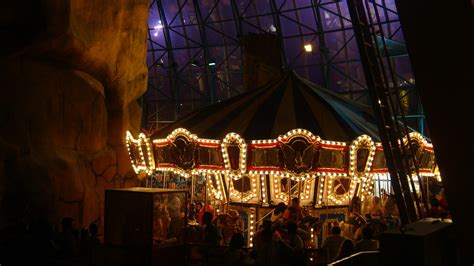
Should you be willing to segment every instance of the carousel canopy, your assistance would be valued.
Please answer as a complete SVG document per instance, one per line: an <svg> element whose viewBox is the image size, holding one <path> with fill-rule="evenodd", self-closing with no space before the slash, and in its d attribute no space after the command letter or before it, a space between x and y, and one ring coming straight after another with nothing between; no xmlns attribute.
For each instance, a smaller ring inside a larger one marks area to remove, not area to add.
<svg viewBox="0 0 474 266"><path fill-rule="evenodd" d="M346 98L303 79L292 71L288 70L282 74L280 78L266 85L223 102L212 105L192 113L173 123L162 128L152 135L151 139L166 137L170 132L177 128L185 128L198 136L215 139L223 139L228 132L235 132L245 139L263 139L276 138L281 134L296 128L304 128L325 139L349 142L361 135L366 134L374 140L379 141L377 125L370 107Z"/></svg>
<svg viewBox="0 0 474 266"><path fill-rule="evenodd" d="M373 192L375 176L389 176L382 145L379 141L376 123L370 108L340 96L303 79L291 71L287 71L277 80L267 85L221 103L209 106L161 129L150 137L142 133L135 139L129 131L126 136L126 142L132 165L136 173L152 175L157 171L165 173L170 172L186 177L203 174L207 176L206 180L209 194L217 200L236 202L276 204L280 201L286 202L292 195L293 181L302 182L303 190L298 189L298 195L303 198L302 204L321 206L325 204L339 205L357 195L363 199ZM434 176L435 159L432 145L419 133L413 131L400 142L414 147L419 174Z"/></svg>

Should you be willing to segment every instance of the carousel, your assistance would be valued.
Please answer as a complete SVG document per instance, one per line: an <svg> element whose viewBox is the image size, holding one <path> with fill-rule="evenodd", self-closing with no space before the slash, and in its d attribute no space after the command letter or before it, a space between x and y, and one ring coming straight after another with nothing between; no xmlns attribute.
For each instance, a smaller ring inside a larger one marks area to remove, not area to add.
<svg viewBox="0 0 474 266"><path fill-rule="evenodd" d="M126 142L133 168L138 175L159 178L163 181L175 176L191 180L191 197L195 196L196 179L202 180L204 201L221 212L228 212L232 206L242 206L247 214L246 229L250 246L257 223L281 202L289 204L292 198L299 198L301 206L310 210L346 210L355 196L365 202L375 194L375 183L382 178L389 180L389 175L375 120L371 108L341 96L303 79L291 71L287 71L277 80L269 84L228 100L197 111L172 124L166 126L151 135L140 134L135 138L131 132L126 132ZM437 177L433 146L420 133L412 132L403 139L403 145L411 144L416 150L419 177Z"/></svg>

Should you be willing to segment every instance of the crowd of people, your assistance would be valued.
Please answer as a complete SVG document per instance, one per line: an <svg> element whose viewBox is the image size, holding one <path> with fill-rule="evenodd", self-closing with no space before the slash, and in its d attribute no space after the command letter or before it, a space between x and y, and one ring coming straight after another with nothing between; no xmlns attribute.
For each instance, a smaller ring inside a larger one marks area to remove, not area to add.
<svg viewBox="0 0 474 266"><path fill-rule="evenodd" d="M309 261L305 250L318 247L315 246L314 240L322 235L323 227L323 223L317 218L311 216L304 209L299 206L299 199L294 198L291 205L287 207L282 203L278 205L272 215L271 219L263 221L263 229L257 233L254 242L257 265L306 265ZM335 261L346 257L361 251L369 251L378 249L378 243L374 236L376 231L386 230L379 224L385 224L385 221L378 219L372 219L370 214L360 220L356 219L351 220L347 223L330 223L330 235L326 237L317 253L318 253L317 260L321 263L326 263ZM371 209L375 212L385 211L377 209L373 206ZM360 217L360 214L355 213L350 217ZM316 234L315 238L311 238L311 231ZM342 226L345 229L343 234Z"/></svg>
<svg viewBox="0 0 474 266"><path fill-rule="evenodd" d="M28 224L19 224L7 228L1 233L0 244L0 263L3 265L32 265L36 264L41 265L97 265L98 255L102 245L98 235L98 224L92 223L88 228L78 229L74 227L74 219L67 217L62 219L60 230L55 231L53 226L49 223L42 221L33 222Z"/></svg>
<svg viewBox="0 0 474 266"><path fill-rule="evenodd" d="M315 260L327 263L339 260L361 251L376 251L379 246L378 240L381 233L389 228L396 228L399 224L397 204L393 195L389 195L382 191L381 197L367 198L363 201L355 195L349 207L349 216L344 220L321 221L300 206L299 198L292 199L290 207L280 202L271 213L257 226L258 230L254 234L251 248L245 247L247 234L242 223L242 214L232 209L225 213L219 213L210 207L199 202L192 207L191 218L195 219L195 228L200 228L196 241L205 246L225 248L224 265L307 265L309 261L308 250L318 253ZM21 264L21 260L32 260L45 261L52 265L97 265L98 256L102 247L98 235L98 225L94 223L82 230L75 228L72 218L64 218L61 223L61 229L56 231L49 223L38 222L6 229L0 240L0 255L7 266L9 258ZM444 190L430 197L428 212L422 214L431 217L449 218L449 211ZM26 258L19 255L21 251L32 254ZM318 239L323 239L322 243L317 244Z"/></svg>
<svg viewBox="0 0 474 266"><path fill-rule="evenodd" d="M236 230L232 232L225 257L225 265L305 265L307 258L305 251L306 248L311 248L311 228L316 231L320 229L319 219L312 217L301 208L299 202L299 198L294 198L290 206L287 207L284 203L280 203L273 211L269 217L263 221L259 229L253 236L253 247L250 249L244 247L244 235L240 225L235 226ZM202 223L205 228L204 231L203 244L216 247L226 245L224 230L226 224L219 224L219 216L225 214L219 214L215 219L210 211L204 210L202 217Z"/></svg>
<svg viewBox="0 0 474 266"><path fill-rule="evenodd" d="M235 231L230 240L229 253L227 260L227 265L306 265L309 261L306 253L307 249L317 248L315 241L310 237L311 233L317 234L315 238L322 238L323 232L323 223L317 218L312 216L299 205L299 198L293 198L290 207L283 203L278 204L269 217L262 222L259 229L254 236L252 249L246 253L243 247L243 232ZM328 233L317 251L319 259L328 263L336 261L362 251L376 251L379 247L378 239L385 230L399 226L399 215L395 197L382 190L381 197L374 196L366 199L362 202L360 198L355 195L349 207L349 217L344 221L325 222ZM225 245L226 241L221 241L223 237L221 228L212 217L212 213L202 209L203 221L206 227L206 235L205 242L210 245ZM449 217L449 213L443 190L437 194L433 195L430 202L430 217L436 217L445 218Z"/></svg>

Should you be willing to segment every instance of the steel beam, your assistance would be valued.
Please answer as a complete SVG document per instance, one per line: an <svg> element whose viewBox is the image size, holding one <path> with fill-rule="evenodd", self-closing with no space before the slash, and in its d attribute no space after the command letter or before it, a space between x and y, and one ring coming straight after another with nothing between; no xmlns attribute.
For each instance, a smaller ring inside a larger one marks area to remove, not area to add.
<svg viewBox="0 0 474 266"><path fill-rule="evenodd" d="M203 19L200 9L199 0L193 0L193 4L198 24L203 52L204 52L204 58L206 66L206 72L210 95L210 102L212 105L215 101L215 97L214 80L213 76L214 76L213 70L209 63L211 63L210 53L209 52L207 39L205 22Z"/></svg>
<svg viewBox="0 0 474 266"><path fill-rule="evenodd" d="M157 6L160 17L162 22L163 28L164 37L166 45L168 58L168 68L169 72L170 92L174 97L173 101L174 109L174 119L176 120L179 116L179 105L178 101L179 97L179 90L177 80L177 65L174 56L173 52L173 48L169 31L169 25L168 25L165 13L162 2L162 0L157 0Z"/></svg>
<svg viewBox="0 0 474 266"><path fill-rule="evenodd" d="M285 67L288 65L285 49L284 41L282 37L282 31L280 19L279 15L280 11L280 7L277 7L276 0L271 0L271 3L272 15L274 23L277 29L277 31L276 29L277 35L281 42L281 50L282 62L282 66Z"/></svg>

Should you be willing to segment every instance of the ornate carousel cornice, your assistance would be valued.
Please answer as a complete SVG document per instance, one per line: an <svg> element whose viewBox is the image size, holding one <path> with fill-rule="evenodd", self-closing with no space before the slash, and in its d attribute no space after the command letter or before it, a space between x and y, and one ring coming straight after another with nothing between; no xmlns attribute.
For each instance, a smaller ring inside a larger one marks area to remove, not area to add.
<svg viewBox="0 0 474 266"><path fill-rule="evenodd" d="M296 181L300 181L317 176L350 176L355 179L366 178L370 174L388 174L384 159L382 144L374 142L368 135L361 135L350 143L323 139L309 131L304 129L294 129L274 139L246 140L236 133L229 133L222 140L201 138L185 129L177 128L170 133L166 138L148 139L142 132L136 140L130 132L126 132L126 142L129 152L132 165L136 173L151 174L155 171L173 172L187 177L193 174L206 173L219 173L228 175L235 180L243 175L262 174L278 174ZM422 135L413 131L409 136L411 141L417 143L418 147L417 157L433 153L433 147ZM434 171L433 156L424 165L420 165L420 175L431 175ZM369 152L364 154L364 158L359 158L358 151L365 148ZM403 143L407 144L408 138L404 137ZM419 158L419 164L424 162Z"/></svg>
<svg viewBox="0 0 474 266"><path fill-rule="evenodd" d="M157 172L170 172L187 178L196 175L205 175L208 196L222 201L270 204L288 201L294 194L290 191L294 181L298 184L298 196L304 205L322 206L327 205L341 205L349 202L354 195L360 196L362 200L373 192L375 177L389 176L381 143L374 142L369 135L361 135L349 143L324 139L305 129L293 129L273 139L246 140L236 133L228 133L222 140L201 138L185 129L179 128L174 130L165 138L150 139L142 132L136 140L130 132L126 132L126 142L133 168L138 175L151 175ZM420 175L434 176L439 175L436 170L433 147L421 134L414 132L399 142L416 148L415 156ZM239 191L239 186L243 189L243 182L249 182L245 191Z"/></svg>

